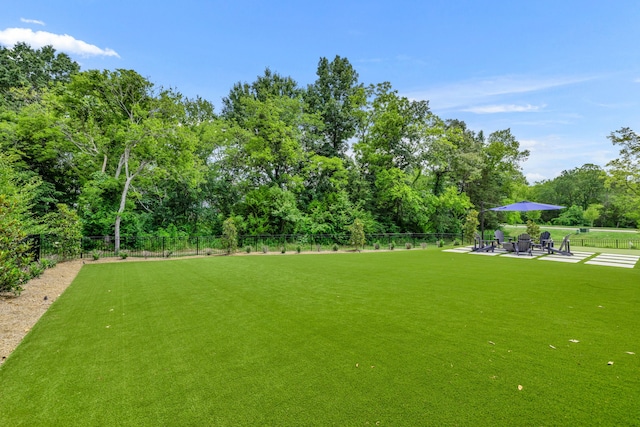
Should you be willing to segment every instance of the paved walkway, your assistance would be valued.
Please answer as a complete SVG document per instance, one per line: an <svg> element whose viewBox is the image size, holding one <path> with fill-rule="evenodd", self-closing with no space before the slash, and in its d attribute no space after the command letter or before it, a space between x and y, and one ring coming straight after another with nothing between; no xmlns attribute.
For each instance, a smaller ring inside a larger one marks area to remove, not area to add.
<svg viewBox="0 0 640 427"><path fill-rule="evenodd" d="M558 254L549 254L542 252L533 252L533 256L525 255L519 255L498 250L493 252L472 252L473 246L466 246L450 249L443 250L446 252L487 256L500 256L506 258L514 258L526 260L531 260L535 259L539 260L572 263L579 263L584 261L584 264L613 267L628 268L633 268L640 259L640 256L602 253L597 255L593 252L573 251L573 255L569 256Z"/></svg>

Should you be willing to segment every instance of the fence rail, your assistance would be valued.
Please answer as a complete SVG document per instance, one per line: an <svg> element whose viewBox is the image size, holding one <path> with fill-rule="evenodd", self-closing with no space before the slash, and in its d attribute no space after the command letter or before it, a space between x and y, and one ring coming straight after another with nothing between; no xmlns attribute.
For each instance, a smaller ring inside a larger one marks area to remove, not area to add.
<svg viewBox="0 0 640 427"><path fill-rule="evenodd" d="M571 237L570 239L572 246L592 247L596 248L615 249L640 249L640 239L619 239L597 238L589 238Z"/></svg>
<svg viewBox="0 0 640 427"><path fill-rule="evenodd" d="M151 236L122 236L120 240L120 251L126 251L127 256L136 257L172 257L225 254L222 236L193 236L173 237ZM282 234L278 235L238 235L238 251L269 252L295 251L299 248L303 251L331 251L336 246L340 249L354 248L350 242L350 236L345 234ZM381 233L379 234L366 234L364 249L387 249L392 245L397 248L410 244L413 248L423 244L434 244L441 241L445 244L451 244L455 241L462 242L462 235L453 233ZM114 236L94 236L81 238L79 258L100 257L116 257ZM52 258L60 255L59 244L55 235L43 235L40 239L39 256L45 258Z"/></svg>
<svg viewBox="0 0 640 427"><path fill-rule="evenodd" d="M173 237L151 236L125 236L120 238L120 251L126 251L127 256L142 258L155 257L174 257L225 254L226 250L223 245L222 236L193 236ZM281 234L279 235L238 235L238 250L254 252L288 252L300 250L306 252L311 251L315 252L330 251L336 247L340 250L355 249L350 242L350 234ZM34 235L28 237L35 258L60 259L102 257L116 257L114 236L85 237L81 239L79 253L71 255L63 253L63 246L54 235ZM413 247L419 247L423 245L433 245L441 241L446 245L465 242L463 234L455 233L380 233L365 235L364 250L387 249L392 245L396 248L405 248L408 243ZM640 239L623 239L587 238L572 236L571 241L573 246L589 247L607 249L640 249Z"/></svg>

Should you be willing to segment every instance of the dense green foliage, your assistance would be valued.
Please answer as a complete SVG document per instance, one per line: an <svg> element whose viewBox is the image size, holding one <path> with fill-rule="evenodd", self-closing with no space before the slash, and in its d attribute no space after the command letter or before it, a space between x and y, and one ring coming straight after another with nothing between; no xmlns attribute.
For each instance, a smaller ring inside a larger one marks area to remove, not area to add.
<svg viewBox="0 0 640 427"><path fill-rule="evenodd" d="M638 366L640 270L455 254L430 249L350 254L220 257L155 263L135 262L86 265L69 289L52 306L0 369L3 398L0 404L0 425L87 425L152 426L164 425L305 426L317 425L360 426L477 425L630 425L637 424Z"/></svg>
<svg viewBox="0 0 640 427"><path fill-rule="evenodd" d="M590 164L565 172L559 177L528 188L519 166L529 156L508 128L489 134L472 131L460 120L440 118L431 112L427 101L412 100L400 95L389 82L365 84L346 57L319 58L316 80L303 88L292 78L267 69L252 82L237 82L223 100L220 115L207 100L186 98L174 89L159 88L133 70L81 70L78 64L49 47L36 50L22 44L0 50L0 149L12 157L16 179L32 184L27 219L48 228L41 220L64 204L77 213L84 235L115 235L116 246L120 235L220 235L226 218L234 217L238 234L347 234L356 219L362 220L364 232L461 232L469 209L478 210L485 230L495 228L501 222L533 221L577 225L635 226L639 218L637 135L627 128L611 135L612 142L622 146L621 158L611 163L611 172ZM527 198L571 207L571 212L559 217L560 212L495 214L485 208Z"/></svg>
<svg viewBox="0 0 640 427"><path fill-rule="evenodd" d="M18 294L21 292L23 284L30 278L29 267L33 258L29 250L29 246L25 241L26 235L23 230L23 225L16 214L15 200L10 199L0 193L0 292L12 292Z"/></svg>
<svg viewBox="0 0 640 427"><path fill-rule="evenodd" d="M319 59L316 81L303 88L292 78L267 70L252 83L237 82L223 100L221 115L215 115L212 104L202 99L186 99L177 92L158 87L132 70L81 71L78 65L52 49L33 50L23 44L0 52L4 76L2 91L7 101L1 110L2 150L16 154L20 170L42 180L32 209L39 214L55 211L60 202L76 209L86 235L116 235L129 235L160 234L171 229L188 235L221 234L224 219L234 217L240 234L321 233L347 233L357 217L362 221L364 232L460 232L467 209L482 202L496 204L512 195L514 180L524 183L519 164L527 155L508 129L487 136L468 130L463 122L442 120L431 112L426 101L415 101L399 95L388 82L368 85L359 82L358 74L347 58ZM31 60L12 63L17 56ZM26 96L25 87L39 96ZM35 82L27 77L40 75Z"/></svg>

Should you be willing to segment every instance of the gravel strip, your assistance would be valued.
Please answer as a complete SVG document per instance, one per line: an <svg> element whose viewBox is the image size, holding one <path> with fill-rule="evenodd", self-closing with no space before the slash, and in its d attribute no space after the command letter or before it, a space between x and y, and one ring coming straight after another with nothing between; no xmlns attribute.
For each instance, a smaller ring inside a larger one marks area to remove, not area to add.
<svg viewBox="0 0 640 427"><path fill-rule="evenodd" d="M33 279L24 285L24 289L18 297L12 294L0 294L0 363L4 362L9 355L17 346L50 305L58 298L71 283L78 273L83 264L82 260L74 260L69 262L59 263L53 268L45 270L40 278Z"/></svg>

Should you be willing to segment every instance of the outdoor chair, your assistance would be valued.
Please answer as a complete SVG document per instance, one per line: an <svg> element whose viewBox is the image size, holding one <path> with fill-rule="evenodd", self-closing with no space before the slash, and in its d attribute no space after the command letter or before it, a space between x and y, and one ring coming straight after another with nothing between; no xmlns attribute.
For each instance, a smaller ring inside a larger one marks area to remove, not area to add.
<svg viewBox="0 0 640 427"><path fill-rule="evenodd" d="M516 254L519 255L522 253L524 254L528 254L532 257L532 242L531 238L529 234L523 233L518 238L517 242L515 242Z"/></svg>
<svg viewBox="0 0 640 427"><path fill-rule="evenodd" d="M546 231L542 232L539 238L539 243L532 243L533 249L538 248L542 250L546 249L551 241L550 237L550 233L551 232Z"/></svg>
<svg viewBox="0 0 640 427"><path fill-rule="evenodd" d="M495 240L488 240L482 239L479 233L474 233L474 246L472 250L474 252L494 252L495 246Z"/></svg>
<svg viewBox="0 0 640 427"><path fill-rule="evenodd" d="M562 242L559 248L557 249L553 248L550 244L547 248L548 249L548 253L553 254L559 254L568 256L572 256L573 255L570 250L570 239L569 241L570 234L564 237Z"/></svg>
<svg viewBox="0 0 640 427"><path fill-rule="evenodd" d="M503 247L504 249L505 239L504 232L501 230L495 230L494 235L495 240L497 248L498 247ZM505 242L508 243L510 242Z"/></svg>

